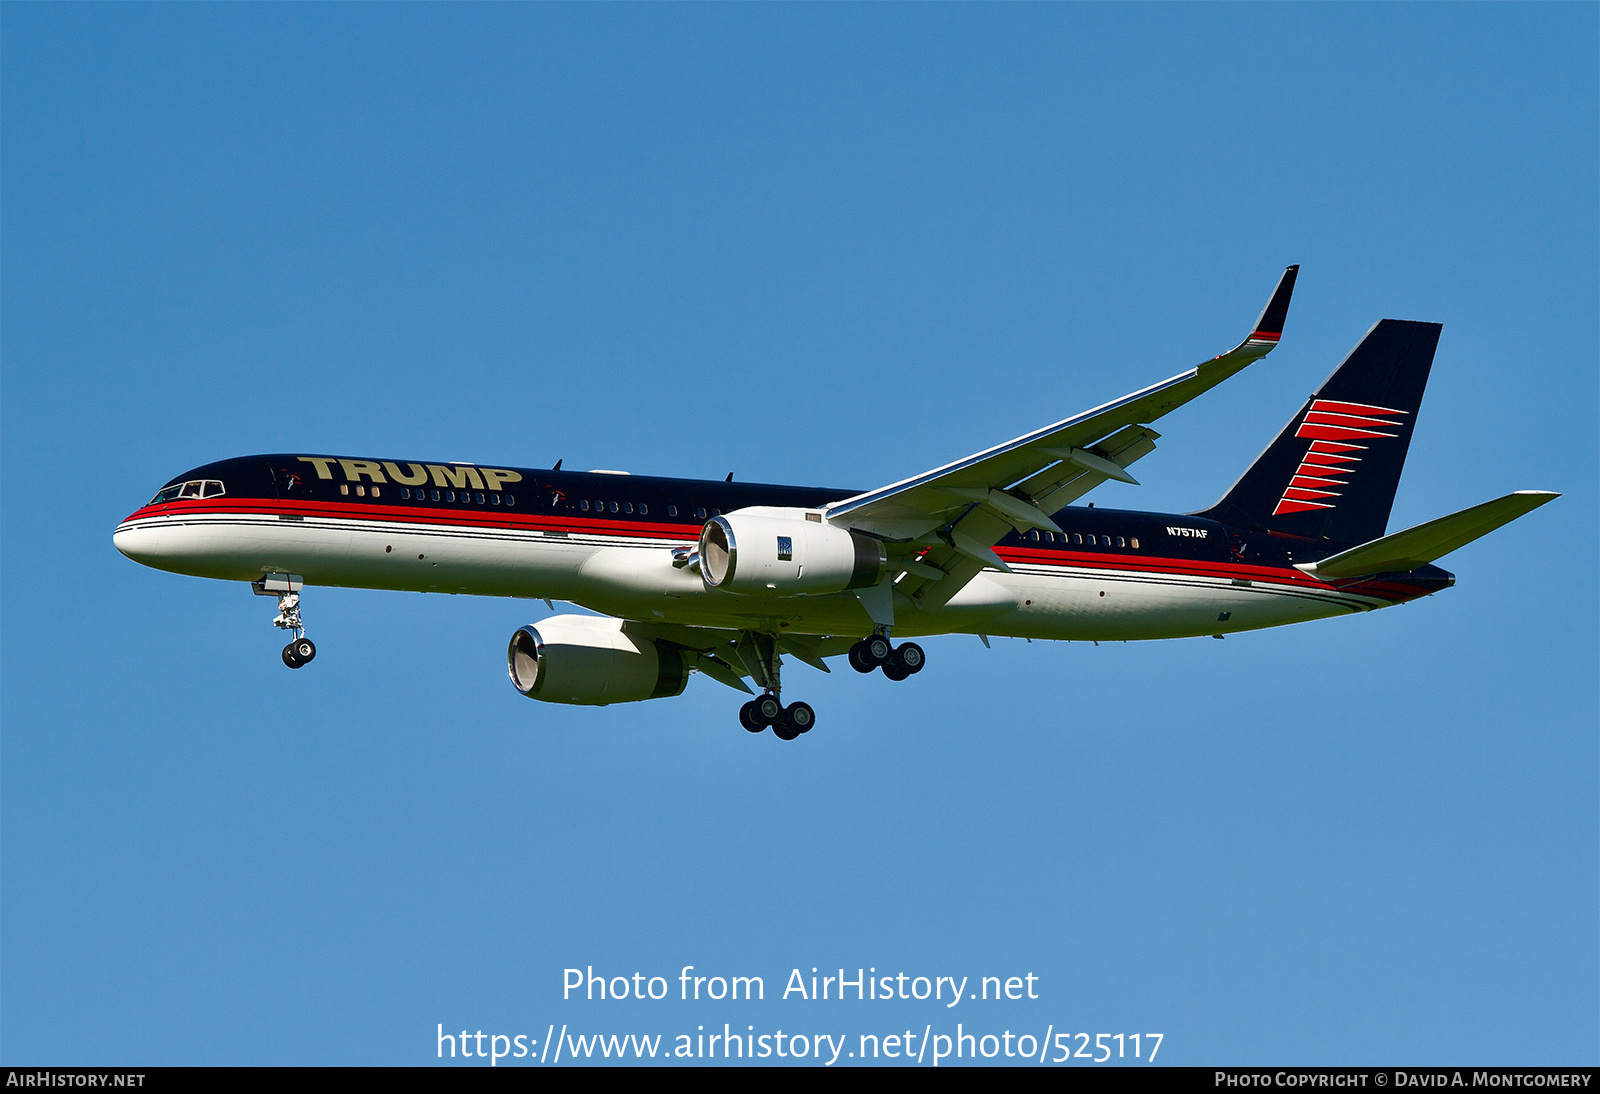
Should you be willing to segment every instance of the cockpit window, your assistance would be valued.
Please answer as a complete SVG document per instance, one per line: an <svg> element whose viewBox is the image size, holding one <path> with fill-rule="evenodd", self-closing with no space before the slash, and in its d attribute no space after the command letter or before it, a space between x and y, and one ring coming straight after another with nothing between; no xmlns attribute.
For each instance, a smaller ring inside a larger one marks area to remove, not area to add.
<svg viewBox="0 0 1600 1094"><path fill-rule="evenodd" d="M224 485L220 480L191 480L186 482L173 484L162 488L151 500L149 504L158 504L179 499L194 499L216 497L226 493Z"/></svg>

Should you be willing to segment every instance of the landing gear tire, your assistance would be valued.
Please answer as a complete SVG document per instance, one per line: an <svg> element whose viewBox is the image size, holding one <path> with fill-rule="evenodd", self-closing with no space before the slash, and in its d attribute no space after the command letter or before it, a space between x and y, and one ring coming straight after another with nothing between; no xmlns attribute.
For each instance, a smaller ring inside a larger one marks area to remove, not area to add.
<svg viewBox="0 0 1600 1094"><path fill-rule="evenodd" d="M852 646L848 654L848 659L851 666L861 673L870 673L883 664L892 656L893 648L887 638L880 634L874 634Z"/></svg>
<svg viewBox="0 0 1600 1094"><path fill-rule="evenodd" d="M764 727L776 724L783 714L783 707L776 696L769 694L765 694L752 701L750 705L756 718Z"/></svg>
<svg viewBox="0 0 1600 1094"><path fill-rule="evenodd" d="M926 656L921 647L914 643L907 642L897 648L892 658L910 675L914 675L922 670L926 663Z"/></svg>
<svg viewBox="0 0 1600 1094"><path fill-rule="evenodd" d="M815 724L815 712L807 703L797 702L790 705L783 713L780 722L785 723L799 734L803 734L809 732Z"/></svg>
<svg viewBox="0 0 1600 1094"><path fill-rule="evenodd" d="M742 705L739 712L739 720L744 729L752 733L761 733L766 727L766 723L761 720L756 710L756 701L750 701Z"/></svg>
<svg viewBox="0 0 1600 1094"><path fill-rule="evenodd" d="M920 646L913 643L906 643L894 649L882 665L882 670L885 676L894 681L902 681L920 671L925 664L925 656Z"/></svg>
<svg viewBox="0 0 1600 1094"><path fill-rule="evenodd" d="M300 658L296 650L297 643L291 642L283 648L282 654L282 658L285 665L292 669L297 669L303 666L304 660Z"/></svg>
<svg viewBox="0 0 1600 1094"><path fill-rule="evenodd" d="M881 665L889 659L893 652L893 648L888 638L882 634L874 634L863 640L862 645L865 660L869 660L875 665Z"/></svg>
<svg viewBox="0 0 1600 1094"><path fill-rule="evenodd" d="M316 647L309 639L302 637L289 644L301 663L308 663L313 660L316 654Z"/></svg>
<svg viewBox="0 0 1600 1094"><path fill-rule="evenodd" d="M850 648L847 657L849 663L857 672L865 674L871 673L877 666L867 659L864 647L864 643L858 642Z"/></svg>

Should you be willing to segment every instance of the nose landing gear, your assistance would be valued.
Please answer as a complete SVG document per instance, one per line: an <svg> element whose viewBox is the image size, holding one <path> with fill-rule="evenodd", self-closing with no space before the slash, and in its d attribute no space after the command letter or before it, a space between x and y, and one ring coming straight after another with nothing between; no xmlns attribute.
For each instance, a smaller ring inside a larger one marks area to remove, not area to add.
<svg viewBox="0 0 1600 1094"><path fill-rule="evenodd" d="M313 660L316 654L315 644L306 637L300 610L300 590L304 585L299 575L268 574L251 585L256 595L275 595L278 599L278 613L272 622L275 627L290 631L294 638L282 649L282 660L287 667L297 669Z"/></svg>

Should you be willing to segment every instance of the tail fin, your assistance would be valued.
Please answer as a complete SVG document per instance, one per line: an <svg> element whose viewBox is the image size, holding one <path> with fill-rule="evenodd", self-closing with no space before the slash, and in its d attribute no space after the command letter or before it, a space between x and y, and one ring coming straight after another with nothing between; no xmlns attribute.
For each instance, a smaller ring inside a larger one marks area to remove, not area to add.
<svg viewBox="0 0 1600 1094"><path fill-rule="evenodd" d="M1355 544L1365 543L1384 534L1442 328L1441 324L1384 319L1377 323L1219 502L1200 514L1230 524Z"/></svg>

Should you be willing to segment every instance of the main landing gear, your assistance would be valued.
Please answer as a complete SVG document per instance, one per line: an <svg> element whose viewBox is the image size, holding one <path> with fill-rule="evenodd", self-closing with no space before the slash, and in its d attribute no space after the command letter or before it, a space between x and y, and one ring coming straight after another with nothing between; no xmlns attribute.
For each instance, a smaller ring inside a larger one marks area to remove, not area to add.
<svg viewBox="0 0 1600 1094"><path fill-rule="evenodd" d="M306 637L299 607L300 593L293 591L280 593L278 604L279 613L273 621L275 627L292 631L294 638L283 648L282 658L286 666L296 670L315 658L316 650L314 643Z"/></svg>
<svg viewBox="0 0 1600 1094"><path fill-rule="evenodd" d="M926 662L924 651L917 644L908 642L896 647L892 646L886 634L880 632L872 635L853 646L848 653L849 664L859 672L869 673L880 667L885 676L892 680L901 681L921 671Z"/></svg>
<svg viewBox="0 0 1600 1094"><path fill-rule="evenodd" d="M813 708L804 702L782 705L780 677L781 661L774 636L745 631L737 642L731 657L742 663L764 693L743 705L739 712L739 723L750 733L760 733L770 726L778 739L792 741L813 728L816 718ZM884 631L878 631L854 645L848 652L849 663L859 672L867 673L879 668L892 680L903 680L922 670L926 662L924 651L917 644L909 642L894 647Z"/></svg>
<svg viewBox="0 0 1600 1094"><path fill-rule="evenodd" d="M740 724L750 733L759 733L770 726L779 740L792 741L813 728L816 718L813 708L803 702L796 702L785 707L781 701L781 659L774 636L747 631L741 636L736 648L738 656L764 690L763 694L743 705L739 713Z"/></svg>
<svg viewBox="0 0 1600 1094"><path fill-rule="evenodd" d="M767 693L745 704L740 708L739 719L742 726L751 733L760 733L770 725L778 739L789 741L809 731L815 724L814 709L804 702L796 702L785 708L777 695Z"/></svg>

